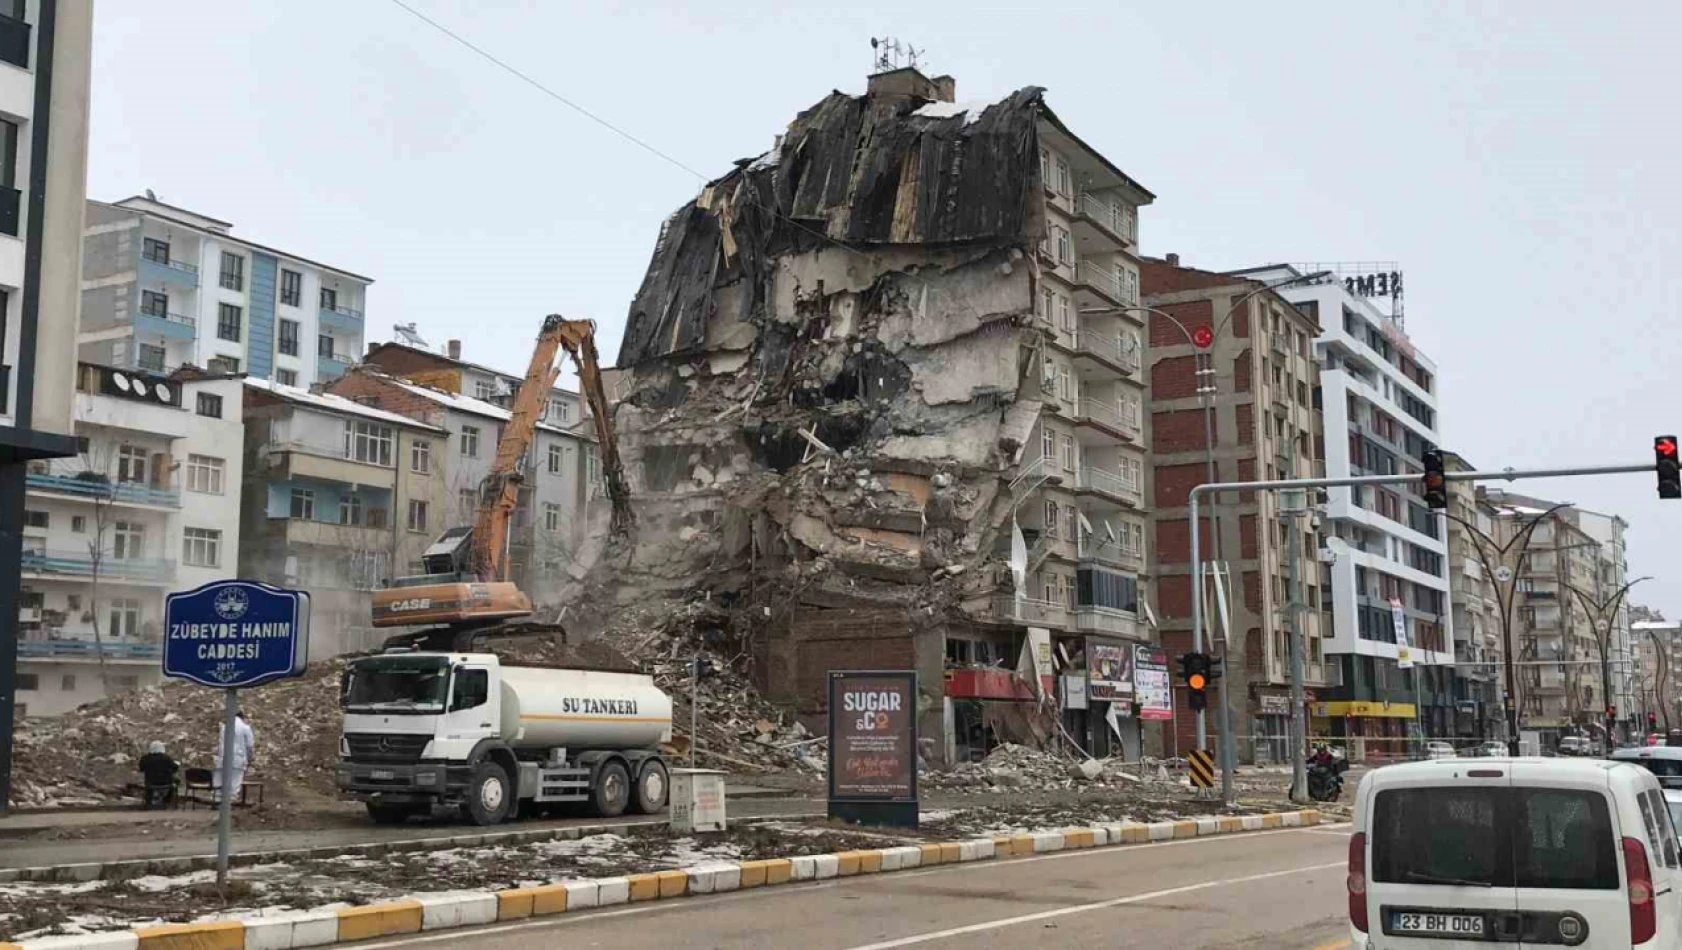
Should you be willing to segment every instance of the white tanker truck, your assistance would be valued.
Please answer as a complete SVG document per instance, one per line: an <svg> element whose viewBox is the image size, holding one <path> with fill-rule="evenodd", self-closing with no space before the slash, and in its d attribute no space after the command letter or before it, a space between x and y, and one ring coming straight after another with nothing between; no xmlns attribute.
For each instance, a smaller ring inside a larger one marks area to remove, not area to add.
<svg viewBox="0 0 1682 950"><path fill-rule="evenodd" d="M648 675L597 670L503 665L495 655L474 653L393 652L351 662L342 686L343 723L336 783L342 796L364 802L374 822L397 823L440 806L456 808L478 825L494 825L513 816L522 802L541 807L554 803L587 802L597 814L614 817L628 810L652 814L666 806L669 774L657 746L671 739L672 704Z"/></svg>

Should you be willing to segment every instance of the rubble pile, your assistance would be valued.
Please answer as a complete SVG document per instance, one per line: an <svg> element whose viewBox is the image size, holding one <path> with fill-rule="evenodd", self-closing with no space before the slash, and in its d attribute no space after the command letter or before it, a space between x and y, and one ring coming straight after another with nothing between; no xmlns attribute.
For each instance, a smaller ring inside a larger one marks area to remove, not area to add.
<svg viewBox="0 0 1682 950"><path fill-rule="evenodd" d="M141 781L135 765L151 741L163 741L170 754L185 767L212 765L225 703L221 692L170 680L162 685L125 692L57 718L23 722L15 737L12 807L55 807L105 803L129 796L126 787ZM249 779L264 782L266 797L274 801L331 797L340 730L338 687L343 661L312 664L304 676L240 692L241 709L256 733L257 754Z"/></svg>
<svg viewBox="0 0 1682 950"><path fill-rule="evenodd" d="M924 770L918 779L923 788L949 791L1002 793L1029 790L1131 788L1142 785L1170 787L1180 784L1180 775L1160 766L1136 762L1126 763L1119 759L1087 759L1063 757L1016 744L1007 743L996 748L981 761L959 764L947 772Z"/></svg>

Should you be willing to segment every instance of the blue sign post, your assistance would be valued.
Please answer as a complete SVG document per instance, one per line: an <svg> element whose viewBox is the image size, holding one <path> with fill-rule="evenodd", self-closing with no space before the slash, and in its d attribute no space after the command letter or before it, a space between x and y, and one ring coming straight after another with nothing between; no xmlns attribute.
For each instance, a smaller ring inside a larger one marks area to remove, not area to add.
<svg viewBox="0 0 1682 950"><path fill-rule="evenodd" d="M218 883L225 886L231 849L232 782L238 706L236 690L302 674L307 664L310 600L308 594L241 579L212 582L191 591L166 596L163 675L225 690L219 813Z"/></svg>

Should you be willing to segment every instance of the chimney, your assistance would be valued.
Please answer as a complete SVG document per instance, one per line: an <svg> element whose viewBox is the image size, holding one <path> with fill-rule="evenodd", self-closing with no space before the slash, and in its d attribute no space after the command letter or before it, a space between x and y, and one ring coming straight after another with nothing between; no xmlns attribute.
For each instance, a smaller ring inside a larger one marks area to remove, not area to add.
<svg viewBox="0 0 1682 950"><path fill-rule="evenodd" d="M447 341L446 349L448 357L453 360L461 360L461 341L458 339L452 339Z"/></svg>
<svg viewBox="0 0 1682 950"><path fill-rule="evenodd" d="M1180 267L1180 256L1176 253L1171 253L1165 254L1165 260L1166 264L1172 267Z"/></svg>
<svg viewBox="0 0 1682 950"><path fill-rule="evenodd" d="M955 102L955 91L956 83L955 78L950 75L937 76L932 80L937 96L940 101L951 103Z"/></svg>
<svg viewBox="0 0 1682 950"><path fill-rule="evenodd" d="M869 76L867 82L867 95L870 100L895 101L910 99L935 100L940 99L937 81L931 80L914 67L901 67Z"/></svg>

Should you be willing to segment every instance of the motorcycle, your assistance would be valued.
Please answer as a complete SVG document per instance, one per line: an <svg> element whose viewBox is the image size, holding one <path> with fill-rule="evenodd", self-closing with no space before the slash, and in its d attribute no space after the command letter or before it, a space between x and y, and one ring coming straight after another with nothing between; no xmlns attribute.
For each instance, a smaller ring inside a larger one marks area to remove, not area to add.
<svg viewBox="0 0 1682 950"><path fill-rule="evenodd" d="M1348 761L1340 757L1331 757L1310 763L1307 769L1307 788L1310 799L1319 802L1334 802L1340 797L1344 783L1343 774L1349 767Z"/></svg>

